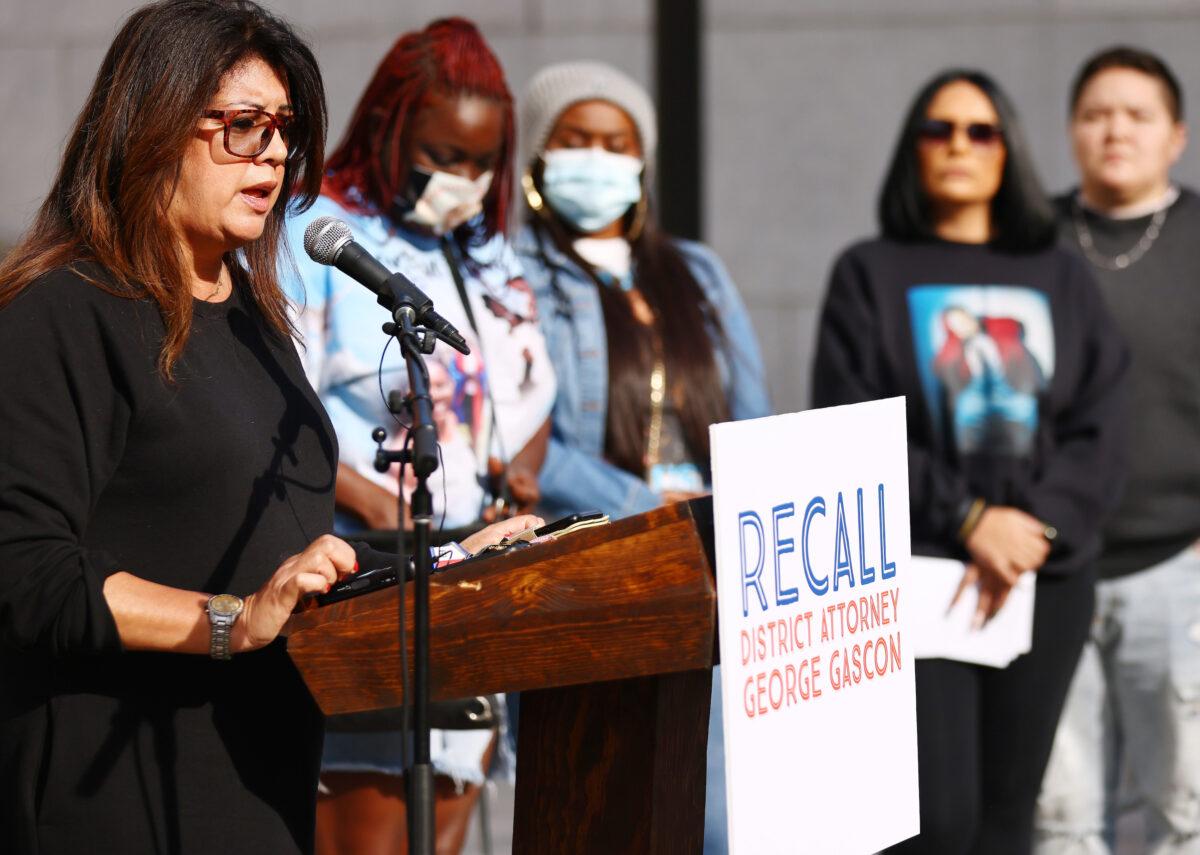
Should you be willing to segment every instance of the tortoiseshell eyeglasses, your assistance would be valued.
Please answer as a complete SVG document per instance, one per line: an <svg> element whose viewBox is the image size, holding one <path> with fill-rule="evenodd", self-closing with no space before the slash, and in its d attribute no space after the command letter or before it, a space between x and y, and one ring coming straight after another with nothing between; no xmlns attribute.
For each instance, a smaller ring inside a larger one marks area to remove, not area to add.
<svg viewBox="0 0 1200 855"><path fill-rule="evenodd" d="M283 141L288 148L288 158L296 154L290 140L290 129L294 126L295 118L292 114L273 114L261 109L237 108L222 110L206 110L202 116L222 122L224 131L224 149L234 157L251 158L261 155L270 145L274 132L278 130Z"/></svg>

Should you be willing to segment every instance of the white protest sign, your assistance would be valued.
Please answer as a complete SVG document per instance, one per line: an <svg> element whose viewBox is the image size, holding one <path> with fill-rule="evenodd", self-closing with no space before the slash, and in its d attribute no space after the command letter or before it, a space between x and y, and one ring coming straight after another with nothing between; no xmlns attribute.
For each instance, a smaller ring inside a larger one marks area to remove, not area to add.
<svg viewBox="0 0 1200 855"><path fill-rule="evenodd" d="M914 660L909 645L904 593L910 558L905 402L900 398L713 426L711 430L715 535L730 848L731 855L766 855L770 853L869 854L919 832Z"/></svg>

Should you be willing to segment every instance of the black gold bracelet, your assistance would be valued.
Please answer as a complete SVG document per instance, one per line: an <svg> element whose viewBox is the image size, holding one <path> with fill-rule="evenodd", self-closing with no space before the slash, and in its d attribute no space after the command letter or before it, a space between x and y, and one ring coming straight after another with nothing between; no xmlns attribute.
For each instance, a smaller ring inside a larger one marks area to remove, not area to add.
<svg viewBox="0 0 1200 855"><path fill-rule="evenodd" d="M986 502L981 498L974 499L963 520L958 532L958 540L965 543L977 526L987 506Z"/></svg>

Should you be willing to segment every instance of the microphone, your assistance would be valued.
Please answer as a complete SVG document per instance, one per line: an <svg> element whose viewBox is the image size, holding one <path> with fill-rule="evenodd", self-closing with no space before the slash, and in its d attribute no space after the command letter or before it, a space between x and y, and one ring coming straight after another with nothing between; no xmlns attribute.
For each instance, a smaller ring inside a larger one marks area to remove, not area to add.
<svg viewBox="0 0 1200 855"><path fill-rule="evenodd" d="M376 294L381 305L393 311L403 304L412 308L418 323L428 328L462 354L470 354L470 348L457 329L434 310L432 300L403 274L391 272L354 240L351 230L346 223L332 216L323 216L316 219L306 228L303 241L305 250L311 259L321 264L335 267Z"/></svg>

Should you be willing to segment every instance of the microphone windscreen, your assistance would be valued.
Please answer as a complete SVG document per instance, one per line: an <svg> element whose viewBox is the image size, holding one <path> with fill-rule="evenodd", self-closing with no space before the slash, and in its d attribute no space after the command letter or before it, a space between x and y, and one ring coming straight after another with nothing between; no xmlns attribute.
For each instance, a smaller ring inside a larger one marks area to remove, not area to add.
<svg viewBox="0 0 1200 855"><path fill-rule="evenodd" d="M323 216L314 220L306 229L304 235L304 247L310 258L323 265L334 265L342 247L353 239L352 233L348 225L335 217Z"/></svg>

